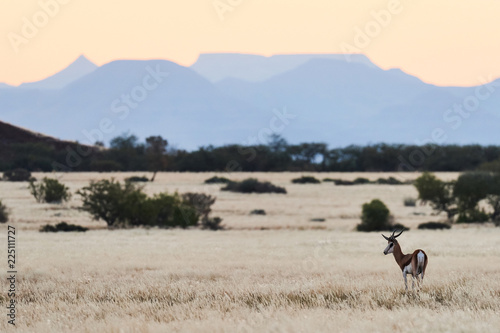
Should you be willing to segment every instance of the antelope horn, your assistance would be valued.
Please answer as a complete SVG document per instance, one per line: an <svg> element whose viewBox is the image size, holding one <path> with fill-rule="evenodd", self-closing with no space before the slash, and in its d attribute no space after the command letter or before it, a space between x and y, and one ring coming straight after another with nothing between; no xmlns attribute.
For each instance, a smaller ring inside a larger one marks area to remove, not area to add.
<svg viewBox="0 0 500 333"><path fill-rule="evenodd" d="M397 238L398 237L403 233L404 229L400 231L399 234L394 236L394 238ZM394 233L397 231L394 231L393 236L394 234Z"/></svg>
<svg viewBox="0 0 500 333"><path fill-rule="evenodd" d="M389 238L382 234L383 237L388 241L389 241Z"/></svg>

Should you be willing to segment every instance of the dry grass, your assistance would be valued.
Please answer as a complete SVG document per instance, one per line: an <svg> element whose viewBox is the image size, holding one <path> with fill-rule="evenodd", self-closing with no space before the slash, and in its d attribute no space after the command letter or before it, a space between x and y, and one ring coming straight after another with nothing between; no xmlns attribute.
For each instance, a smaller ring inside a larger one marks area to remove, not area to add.
<svg viewBox="0 0 500 333"><path fill-rule="evenodd" d="M158 183L147 185L147 192L200 190L216 193L219 199L215 211L233 229L222 232L191 230L93 230L83 234L42 234L35 231L42 223L65 221L102 228L102 223L93 222L83 213L70 209L78 204L78 198L64 206L36 204L21 184L0 183L0 197L12 209L13 225L18 226L18 332L335 332L339 331L404 332L497 332L500 325L500 229L487 226L454 228L448 231L410 231L401 236L402 249L407 252L418 247L425 249L430 259L424 287L420 293L405 293L402 276L393 258L382 254L386 243L378 233L352 233L362 203L376 197L383 199L395 214L398 221L412 226L431 217L412 215L414 209L429 214L427 208L403 206L403 197L416 194L411 186L386 186L368 185L338 188L331 184L311 185L293 185L288 182L295 174L257 174L258 178L287 187L288 195L245 195L216 191L217 185L203 186L202 182L213 174L161 174ZM110 176L105 174L68 174L61 179L73 190L85 185L90 178ZM7 281L2 278L0 284L0 305L5 308ZM249 216L253 208L264 208L268 216ZM326 223L309 222L310 217L326 217ZM9 330L5 317L0 322L0 331ZM350 180L358 175L347 174L342 176ZM229 178L241 179L248 175L235 175ZM258 230L262 225L276 230ZM320 174L318 178L340 176ZM313 230L318 225L324 226L325 230ZM5 236L7 227L1 226L0 230ZM120 179L129 175L114 174ZM378 173L368 178L378 178Z"/></svg>

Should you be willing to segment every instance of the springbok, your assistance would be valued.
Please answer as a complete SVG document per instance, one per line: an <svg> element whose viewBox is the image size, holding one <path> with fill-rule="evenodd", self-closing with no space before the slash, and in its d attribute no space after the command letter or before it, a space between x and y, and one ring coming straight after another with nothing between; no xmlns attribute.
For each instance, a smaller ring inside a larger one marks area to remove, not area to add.
<svg viewBox="0 0 500 333"><path fill-rule="evenodd" d="M412 254L403 254L400 246L396 238L400 236L403 232L403 230L396 235L395 236L396 229L390 237L386 237L383 233L382 235L388 242L388 244L384 251L385 256L386 255L392 252L397 263L400 267L402 271L404 279L405 285L405 290L408 290L407 279L406 275L411 273L412 277L412 289L416 288L415 287L415 277L417 280L418 288L423 280L428 260L426 253L420 249L415 250ZM419 281L419 275L421 275L421 281Z"/></svg>

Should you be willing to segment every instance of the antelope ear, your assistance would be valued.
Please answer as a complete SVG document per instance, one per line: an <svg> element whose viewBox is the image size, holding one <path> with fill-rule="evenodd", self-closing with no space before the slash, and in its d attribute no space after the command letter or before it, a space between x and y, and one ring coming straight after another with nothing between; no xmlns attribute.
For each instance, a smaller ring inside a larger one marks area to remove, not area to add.
<svg viewBox="0 0 500 333"><path fill-rule="evenodd" d="M381 234L388 242L389 240L389 238L382 234Z"/></svg>

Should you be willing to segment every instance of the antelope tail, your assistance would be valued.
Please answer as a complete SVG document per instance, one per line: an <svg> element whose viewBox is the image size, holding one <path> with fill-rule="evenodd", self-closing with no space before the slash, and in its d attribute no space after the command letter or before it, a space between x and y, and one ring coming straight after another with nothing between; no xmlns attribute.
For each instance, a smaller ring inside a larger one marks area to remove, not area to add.
<svg viewBox="0 0 500 333"><path fill-rule="evenodd" d="M425 256L423 252L422 251L418 251L420 252L417 255L417 275L422 273L423 271L425 260Z"/></svg>

